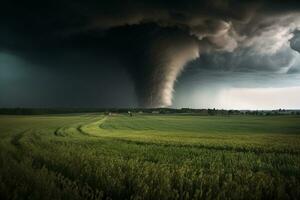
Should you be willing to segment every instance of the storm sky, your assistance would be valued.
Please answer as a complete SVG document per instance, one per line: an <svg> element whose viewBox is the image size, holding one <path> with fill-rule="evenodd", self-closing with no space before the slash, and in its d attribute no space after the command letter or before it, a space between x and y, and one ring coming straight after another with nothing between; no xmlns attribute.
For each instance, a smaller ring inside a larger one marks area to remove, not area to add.
<svg viewBox="0 0 300 200"><path fill-rule="evenodd" d="M0 9L0 107L175 107L241 109L274 109L283 108L296 109L300 108L300 4L295 1L262 1L249 1L227 0L203 1L189 0L185 1L131 0L112 0L108 1L90 0L83 1L75 0L23 1L10 0L2 3Z"/></svg>

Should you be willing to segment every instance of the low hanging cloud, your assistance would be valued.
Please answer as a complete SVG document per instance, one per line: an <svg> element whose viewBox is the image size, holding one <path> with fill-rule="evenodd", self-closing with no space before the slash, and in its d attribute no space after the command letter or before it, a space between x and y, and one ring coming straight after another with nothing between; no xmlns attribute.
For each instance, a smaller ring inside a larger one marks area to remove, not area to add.
<svg viewBox="0 0 300 200"><path fill-rule="evenodd" d="M293 38L291 38L290 43L291 48L296 51L300 53L300 30L295 30L293 34L294 34Z"/></svg>
<svg viewBox="0 0 300 200"><path fill-rule="evenodd" d="M140 106L147 107L163 107L171 105L174 84L177 78L190 61L197 59L199 63L209 68L228 69L238 71L267 71L279 73L287 73L293 70L296 55L299 48L297 31L300 27L300 7L297 1L250 1L238 1L234 0L226 1L166 1L162 2L154 1L132 1L128 2L116 0L106 1L96 1L92 0L84 2L62 0L57 5L48 1L42 5L37 15L29 15L40 2L25 4L21 2L7 3L7 9L2 13L3 17L10 17L10 22L5 24L3 28L9 33L19 34L22 42L17 44L1 40L0 43L4 49L17 50L30 48L33 52L42 49L83 48L105 49L118 59L127 70L134 83ZM28 28L24 29L20 28L20 24Z"/></svg>

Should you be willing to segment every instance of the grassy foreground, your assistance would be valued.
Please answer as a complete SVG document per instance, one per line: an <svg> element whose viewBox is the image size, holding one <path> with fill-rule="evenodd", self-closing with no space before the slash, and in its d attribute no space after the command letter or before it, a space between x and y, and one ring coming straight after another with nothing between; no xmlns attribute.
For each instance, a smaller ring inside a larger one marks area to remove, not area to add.
<svg viewBox="0 0 300 200"><path fill-rule="evenodd" d="M300 117L294 116L206 116L138 115L131 117L123 115L109 116L98 114L74 115L22 116L0 116L0 199L182 199L300 199Z"/></svg>

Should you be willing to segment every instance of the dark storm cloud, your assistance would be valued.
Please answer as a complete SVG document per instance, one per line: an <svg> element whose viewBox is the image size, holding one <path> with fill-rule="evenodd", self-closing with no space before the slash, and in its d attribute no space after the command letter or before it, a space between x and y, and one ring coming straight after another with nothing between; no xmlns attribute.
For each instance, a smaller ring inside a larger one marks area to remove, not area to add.
<svg viewBox="0 0 300 200"><path fill-rule="evenodd" d="M88 0L83 2L78 0L28 1L5 1L1 7L1 17L0 50L12 52L28 60L47 66L50 60L54 61L51 66L66 52L75 50L87 52L91 54L118 60L127 70L134 83L140 105L148 107L167 106L171 105L174 82L186 65L200 55L200 59L196 63L205 68L218 68L239 71L251 71L292 72L292 67L295 56L288 46L291 38L291 48L297 49L293 42L294 32L300 26L299 9L299 3L295 1L239 1L235 0L199 1L160 1L156 0L140 1L135 0L127 1L116 0L104 1Z"/></svg>
<svg viewBox="0 0 300 200"><path fill-rule="evenodd" d="M291 48L300 53L300 30L296 30L294 33L294 35L292 39L290 40L290 44Z"/></svg>
<svg viewBox="0 0 300 200"><path fill-rule="evenodd" d="M0 55L0 107L92 107L128 107L133 104L136 105L136 101L134 98L134 89L130 80L126 75L125 69L118 66L114 60L101 58L99 62L99 58L83 52L67 52L63 57L58 60L49 62L46 66L44 61L31 61L25 60L17 56L2 52ZM110 66L109 70L104 66Z"/></svg>

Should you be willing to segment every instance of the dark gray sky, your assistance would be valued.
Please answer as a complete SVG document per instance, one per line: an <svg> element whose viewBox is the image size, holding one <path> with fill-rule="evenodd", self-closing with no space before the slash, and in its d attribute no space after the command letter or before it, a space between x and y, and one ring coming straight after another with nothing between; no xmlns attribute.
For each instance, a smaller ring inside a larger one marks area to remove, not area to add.
<svg viewBox="0 0 300 200"><path fill-rule="evenodd" d="M29 1L19 1L13 0L2 3L0 10L0 107L158 107L163 106L205 108L209 107L247 109L300 108L300 33L300 5L295 1L173 1L120 1L116 0L106 1L87 0L83 2L75 0Z"/></svg>

